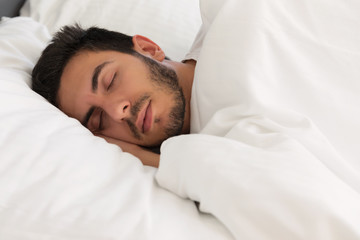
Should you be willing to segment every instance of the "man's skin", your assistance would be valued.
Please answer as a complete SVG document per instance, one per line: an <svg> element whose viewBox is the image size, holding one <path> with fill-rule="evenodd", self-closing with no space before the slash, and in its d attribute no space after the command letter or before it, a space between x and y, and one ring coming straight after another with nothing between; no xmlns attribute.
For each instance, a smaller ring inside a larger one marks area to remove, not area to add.
<svg viewBox="0 0 360 240"><path fill-rule="evenodd" d="M166 86L153 76L145 63L135 56L113 51L101 51L95 52L83 51L74 56L66 66L61 77L58 99L60 109L68 115L79 120L96 135L104 138L109 142L119 145L125 151L137 156L145 165L158 166L160 156L139 146L158 146L166 139L174 135L189 133L190 127L190 104L192 84L196 62L191 60L184 63L166 60L164 51L156 44L143 36L135 35L133 41L135 51L155 61L170 70L164 74L171 75L172 70L177 75L178 90ZM182 118L175 113L180 111L181 106L185 107Z"/></svg>

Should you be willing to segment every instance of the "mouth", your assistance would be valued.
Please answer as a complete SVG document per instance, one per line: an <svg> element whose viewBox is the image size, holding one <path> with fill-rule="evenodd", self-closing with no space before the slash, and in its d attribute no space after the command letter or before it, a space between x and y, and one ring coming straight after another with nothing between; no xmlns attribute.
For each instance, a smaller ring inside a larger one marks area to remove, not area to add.
<svg viewBox="0 0 360 240"><path fill-rule="evenodd" d="M139 130L143 133L145 133L149 131L152 125L152 116L151 99L148 104L145 104L145 106L141 111L138 116L138 118L136 122L136 124Z"/></svg>

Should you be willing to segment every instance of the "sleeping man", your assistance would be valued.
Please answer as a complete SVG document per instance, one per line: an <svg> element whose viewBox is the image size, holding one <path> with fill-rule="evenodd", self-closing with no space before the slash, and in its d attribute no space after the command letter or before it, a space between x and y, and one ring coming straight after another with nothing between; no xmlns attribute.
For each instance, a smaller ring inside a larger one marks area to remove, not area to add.
<svg viewBox="0 0 360 240"><path fill-rule="evenodd" d="M266 8L261 12L256 12L256 2L248 6L249 14L244 22L241 17L224 14L220 9L229 9L232 1L212 1L203 5L203 9L217 9L206 12L203 18L203 24L190 51L182 62L171 61L165 57L165 53L156 43L145 37L138 35L132 37L120 33L98 28L83 29L77 25L65 27L55 35L51 43L44 51L33 71L33 89L69 116L75 118L96 135L118 145L125 151L137 156L146 165L159 166L159 155L142 148L160 146L163 141L173 136L190 133L201 133L234 139L243 142L246 134L237 132L253 129L250 119L256 116L282 124L291 121L294 126L309 119L319 124L333 145L344 146L334 130L344 116L359 111L356 106L350 111L351 105L344 103L347 107L346 111L342 108L324 108L323 99L332 98L333 94L314 87L314 81L307 72L315 71L335 87L338 74L354 71L352 67L337 69L343 65L327 61L329 52L335 50L329 46L338 44L338 49L352 47L351 43L342 43L332 38L320 48L313 42L312 35L303 37L304 30L288 26L289 32L266 25L261 19L268 15L275 24L284 24L277 13ZM343 127L344 134L351 134L348 141L355 141L353 129L357 126L357 120L347 121L347 128ZM279 40L258 34L265 29ZM257 123L258 128L265 132L270 131L279 132L279 130L270 130L262 124ZM331 125L329 121L329 114L336 118ZM237 32L232 31L228 26L236 26ZM221 19L217 25L213 26L215 19ZM283 40L288 42L283 45L276 45ZM305 64L300 64L300 59L306 59ZM193 83L196 65L197 77ZM304 45L310 46L305 49L297 47ZM336 99L341 107L341 99ZM267 4L260 0L258 4ZM265 61L270 56L276 57ZM322 135L318 141L324 140ZM238 128L240 121L243 126ZM290 35L293 41L288 41ZM352 148L353 152L359 148ZM351 84L342 84L347 87Z"/></svg>
<svg viewBox="0 0 360 240"><path fill-rule="evenodd" d="M360 23L358 12L348 1L335 1L337 5L332 5L325 1L309 0L300 1L233 0L201 1L203 24L189 53L182 62L168 61L163 50L155 43L145 37L137 35L132 37L98 28L82 29L77 26L63 28L44 51L33 71L33 89L70 116L77 119L92 132L138 157L144 164L158 167L155 177L159 185L185 198L200 202L200 210L212 214L225 224L236 239L326 239L330 236L334 239L360 239L358 224L360 220L360 168L358 163L360 130L359 55ZM161 145L161 156L142 148Z"/></svg>
<svg viewBox="0 0 360 240"><path fill-rule="evenodd" d="M195 61L191 60L181 63L165 59L165 54L159 46L147 38L139 35L131 37L120 33L97 28L83 29L78 26L68 26L56 34L52 42L44 51L33 71L33 89L43 96L69 116L78 119L81 123L95 134L103 137L110 142L118 144L124 151L128 151L141 159L146 164L157 166L159 161L158 155L142 148L139 146L150 147L159 146L166 138L190 132L190 98L195 66Z"/></svg>

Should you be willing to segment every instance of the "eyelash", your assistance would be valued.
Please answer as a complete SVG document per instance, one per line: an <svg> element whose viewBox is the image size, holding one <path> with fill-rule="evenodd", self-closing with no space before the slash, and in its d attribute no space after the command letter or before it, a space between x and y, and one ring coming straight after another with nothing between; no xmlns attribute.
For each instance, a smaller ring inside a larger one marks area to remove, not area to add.
<svg viewBox="0 0 360 240"><path fill-rule="evenodd" d="M113 84L114 81L117 75L117 73L115 73L110 83L107 88L107 92Z"/></svg>
<svg viewBox="0 0 360 240"><path fill-rule="evenodd" d="M103 114L103 110L101 110L99 117L99 122L98 131L101 131L103 128L102 124L103 120L102 121Z"/></svg>
<svg viewBox="0 0 360 240"><path fill-rule="evenodd" d="M103 120L102 121L104 111L102 110L101 109L99 116L99 120L98 131L101 131L103 128L102 124ZM107 92L110 89L113 84L114 81L117 75L117 73L115 73L110 83L107 88Z"/></svg>

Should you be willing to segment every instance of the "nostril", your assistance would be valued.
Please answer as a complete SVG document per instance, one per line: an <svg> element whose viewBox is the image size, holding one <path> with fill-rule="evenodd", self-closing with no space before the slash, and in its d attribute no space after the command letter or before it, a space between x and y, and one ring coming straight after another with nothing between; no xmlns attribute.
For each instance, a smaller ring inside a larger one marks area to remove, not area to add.
<svg viewBox="0 0 360 240"><path fill-rule="evenodd" d="M126 110L128 107L128 105L127 105L123 107L123 110Z"/></svg>

